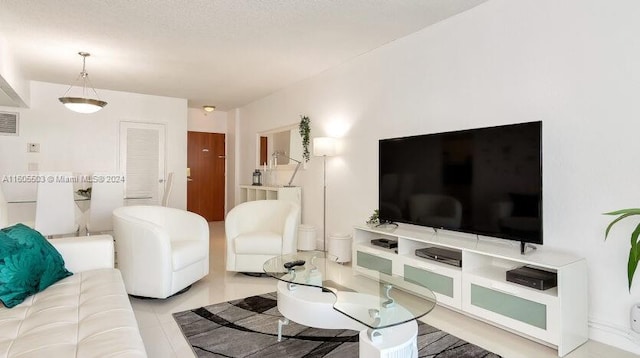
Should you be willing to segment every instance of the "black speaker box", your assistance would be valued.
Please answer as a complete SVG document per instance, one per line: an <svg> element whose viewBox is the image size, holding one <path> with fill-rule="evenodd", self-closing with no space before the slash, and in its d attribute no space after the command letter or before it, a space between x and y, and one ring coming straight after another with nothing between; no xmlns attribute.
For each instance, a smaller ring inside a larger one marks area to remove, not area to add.
<svg viewBox="0 0 640 358"><path fill-rule="evenodd" d="M440 262L454 266L458 267L462 267L462 255L461 251L457 250L450 249L438 247L428 247L414 250L416 256Z"/></svg>
<svg viewBox="0 0 640 358"><path fill-rule="evenodd" d="M393 248L397 248L398 245L396 240L387 239L383 238L378 238L380 239L375 239L371 240L371 244L378 246L379 246L390 249Z"/></svg>
<svg viewBox="0 0 640 358"><path fill-rule="evenodd" d="M546 290L557 286L557 273L548 271L527 266L523 266L506 272L506 280L515 283L540 290Z"/></svg>

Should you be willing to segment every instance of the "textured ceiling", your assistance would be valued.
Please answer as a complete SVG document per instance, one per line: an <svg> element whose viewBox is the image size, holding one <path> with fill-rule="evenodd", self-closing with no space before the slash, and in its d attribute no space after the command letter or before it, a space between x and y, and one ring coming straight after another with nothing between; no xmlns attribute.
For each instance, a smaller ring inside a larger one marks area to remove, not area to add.
<svg viewBox="0 0 640 358"><path fill-rule="evenodd" d="M181 0L63 0L0 0L0 34L9 45L27 79L65 84L70 84L80 71L82 61L77 51L87 51L93 55L87 59L87 69L94 87L115 90L184 98L188 98L190 107L212 104L223 110L238 107L337 65L389 42L473 7L487 0Z"/></svg>

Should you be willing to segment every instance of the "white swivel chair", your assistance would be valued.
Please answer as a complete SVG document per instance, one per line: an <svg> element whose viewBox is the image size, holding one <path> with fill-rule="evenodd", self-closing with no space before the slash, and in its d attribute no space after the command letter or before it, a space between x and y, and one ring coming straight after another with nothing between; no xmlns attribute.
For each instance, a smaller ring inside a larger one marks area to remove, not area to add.
<svg viewBox="0 0 640 358"><path fill-rule="evenodd" d="M300 219L300 206L292 202L281 200L259 200L242 203L233 208L228 214L225 220L226 244L227 257L226 266L227 271L262 273L264 262L269 259L278 255L294 253L297 249L297 240L298 226Z"/></svg>
<svg viewBox="0 0 640 358"><path fill-rule="evenodd" d="M78 226L76 219L76 206L74 201L72 181L70 180L72 176L70 172L53 172L51 173L39 173L43 178L52 179L39 182L37 186L35 229L45 236L59 235L72 233L77 234Z"/></svg>
<svg viewBox="0 0 640 358"><path fill-rule="evenodd" d="M93 184L91 190L91 196L90 207L85 214L87 234L112 231L112 213L114 209L124 206L124 182L120 180L96 180ZM97 178L115 178L121 174L94 173Z"/></svg>
<svg viewBox="0 0 640 358"><path fill-rule="evenodd" d="M122 274L127 292L132 295L156 298L166 298L188 287L209 273L209 227L205 219L198 215L184 210L159 206L125 206L113 210L113 230L118 258L118 267Z"/></svg>

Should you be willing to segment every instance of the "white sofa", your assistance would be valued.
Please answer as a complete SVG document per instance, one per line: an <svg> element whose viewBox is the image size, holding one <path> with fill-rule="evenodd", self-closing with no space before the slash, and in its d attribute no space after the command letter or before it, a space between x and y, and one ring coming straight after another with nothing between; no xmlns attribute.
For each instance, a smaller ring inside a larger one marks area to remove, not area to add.
<svg viewBox="0 0 640 358"><path fill-rule="evenodd" d="M126 206L113 210L113 226L118 258L118 266L122 273L127 292L132 295L156 298L166 298L178 292L209 274L209 226L204 218L194 213L174 208L158 206Z"/></svg>
<svg viewBox="0 0 640 358"><path fill-rule="evenodd" d="M227 249L226 266L226 271L262 273L264 261L279 255L297 252L297 244L298 224L300 220L300 206L293 202L282 200L256 200L242 203L233 208L228 214L225 220L225 228Z"/></svg>
<svg viewBox="0 0 640 358"><path fill-rule="evenodd" d="M119 271L114 268L113 238L108 235L98 235L89 237L56 239L51 242L64 258L66 268L75 274L57 282L43 291L27 298L24 302L10 309L4 307L0 307L0 357L18 357L22 358L41 357L87 358L92 357L147 357L133 311Z"/></svg>

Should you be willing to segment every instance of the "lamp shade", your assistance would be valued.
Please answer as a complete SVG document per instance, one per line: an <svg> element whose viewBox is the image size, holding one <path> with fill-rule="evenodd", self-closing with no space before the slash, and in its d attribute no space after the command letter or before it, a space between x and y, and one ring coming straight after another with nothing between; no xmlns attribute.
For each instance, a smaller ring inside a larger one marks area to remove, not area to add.
<svg viewBox="0 0 640 358"><path fill-rule="evenodd" d="M313 156L332 156L336 154L336 142L335 138L327 137L317 137L313 139Z"/></svg>
<svg viewBox="0 0 640 358"><path fill-rule="evenodd" d="M90 56L90 54L86 52L81 52L77 53L83 58L83 65L82 70L76 82L82 82L82 86L77 90L81 90L81 96L67 96L74 87L73 82L63 96L59 98L59 101L65 105L65 107L74 112L88 114L97 112L107 105L107 102L100 100L96 91L91 85L88 74L86 70L86 58ZM87 89L88 84L96 98L91 98L87 97L88 92Z"/></svg>
<svg viewBox="0 0 640 358"><path fill-rule="evenodd" d="M59 101L65 105L65 107L72 111L79 113L87 114L94 113L100 110L105 106L106 106L107 102L95 99L88 98L70 97L60 97Z"/></svg>

